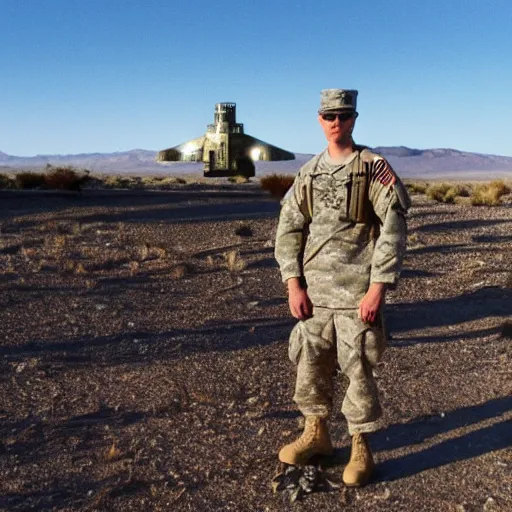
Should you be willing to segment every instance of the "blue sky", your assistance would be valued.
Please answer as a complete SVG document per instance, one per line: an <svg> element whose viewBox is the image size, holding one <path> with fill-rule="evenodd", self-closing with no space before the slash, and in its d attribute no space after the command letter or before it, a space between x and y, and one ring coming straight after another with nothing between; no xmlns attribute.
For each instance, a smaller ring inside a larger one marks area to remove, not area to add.
<svg viewBox="0 0 512 512"><path fill-rule="evenodd" d="M294 152L313 153L322 150L325 141L316 120L320 89L338 87L359 89L359 116L354 134L357 142L372 146L404 145L415 148L447 147L469 151L512 156L512 2L508 0L363 0L355 1L267 0L0 0L0 151L15 155L125 151L134 148L160 150L201 135L212 120L215 102L236 101L238 118L249 134Z"/></svg>

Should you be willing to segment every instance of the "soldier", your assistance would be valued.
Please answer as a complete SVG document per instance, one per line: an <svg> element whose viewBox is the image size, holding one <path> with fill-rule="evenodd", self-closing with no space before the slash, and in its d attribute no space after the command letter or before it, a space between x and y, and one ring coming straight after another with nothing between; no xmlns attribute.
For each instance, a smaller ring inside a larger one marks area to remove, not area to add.
<svg viewBox="0 0 512 512"><path fill-rule="evenodd" d="M349 381L342 408L352 440L351 458L343 473L344 483L349 486L364 485L370 478L375 464L366 436L380 427L381 409L372 370L381 358L386 343L381 313L387 289L397 283L406 246L406 215L410 201L404 186L385 159L362 146L355 145L351 135L357 118L356 103L358 90L328 89L322 91L318 119L327 139L327 148L301 168L291 188L283 199L276 237L275 252L283 280L287 284L291 314L299 320L291 332L289 344L289 358L298 367L294 399L305 418L304 432L298 439L280 450L279 459L286 464L303 465L315 454L332 454L332 447L326 423L331 411L333 389L332 378L337 362Z"/></svg>

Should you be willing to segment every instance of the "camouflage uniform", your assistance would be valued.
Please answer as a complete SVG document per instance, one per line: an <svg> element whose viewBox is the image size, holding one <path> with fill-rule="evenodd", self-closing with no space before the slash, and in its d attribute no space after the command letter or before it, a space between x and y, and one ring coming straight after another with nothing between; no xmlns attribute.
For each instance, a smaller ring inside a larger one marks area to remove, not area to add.
<svg viewBox="0 0 512 512"><path fill-rule="evenodd" d="M350 380L341 410L347 419L350 433L376 431L381 412L372 369L380 359L386 343L381 320L370 326L358 318L358 305L373 282L396 285L406 246L406 226L405 217L410 201L405 188L385 159L363 147L355 146L355 150L346 162L340 163L332 162L326 149L303 166L283 201L276 237L275 256L279 264L283 282L295 276L303 279L314 308L312 317L298 323L290 335L289 357L297 366L297 378L294 399L305 416L328 417L332 404L332 377L337 358L342 370Z"/></svg>

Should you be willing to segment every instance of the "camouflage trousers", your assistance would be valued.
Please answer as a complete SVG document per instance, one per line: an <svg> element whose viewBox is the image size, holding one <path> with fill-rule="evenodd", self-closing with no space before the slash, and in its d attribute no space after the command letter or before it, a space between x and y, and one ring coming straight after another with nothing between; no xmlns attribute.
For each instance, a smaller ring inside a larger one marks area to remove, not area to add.
<svg viewBox="0 0 512 512"><path fill-rule="evenodd" d="M295 393L293 398L302 414L326 417L331 413L333 396L333 378L337 360L343 373L348 377L349 382L341 409L348 423L349 433L362 432L372 432L380 428L379 419L382 414L377 389L372 370L380 359L385 347L386 341L382 324L369 326L360 320L356 309L345 310L314 307L313 316L296 324L291 333L289 345L289 356L292 362L297 365L297 375Z"/></svg>

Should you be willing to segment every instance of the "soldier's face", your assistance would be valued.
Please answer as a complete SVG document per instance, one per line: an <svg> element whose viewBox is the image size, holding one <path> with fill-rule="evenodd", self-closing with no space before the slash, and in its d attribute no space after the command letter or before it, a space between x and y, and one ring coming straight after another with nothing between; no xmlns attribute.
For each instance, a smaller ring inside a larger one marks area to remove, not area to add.
<svg viewBox="0 0 512 512"><path fill-rule="evenodd" d="M355 123L356 115L347 118L342 114L334 113L324 114L318 114L318 119L326 138L329 143L343 144L351 142L352 132Z"/></svg>

